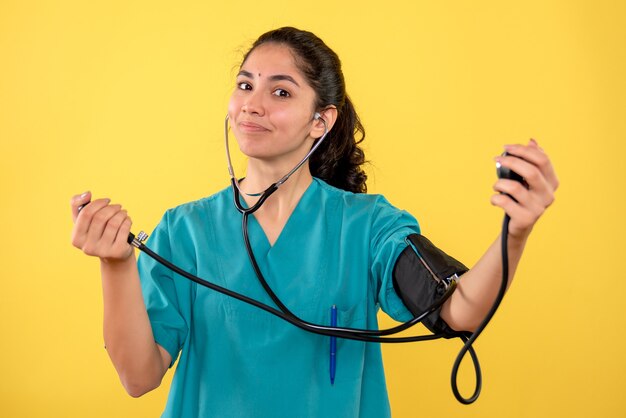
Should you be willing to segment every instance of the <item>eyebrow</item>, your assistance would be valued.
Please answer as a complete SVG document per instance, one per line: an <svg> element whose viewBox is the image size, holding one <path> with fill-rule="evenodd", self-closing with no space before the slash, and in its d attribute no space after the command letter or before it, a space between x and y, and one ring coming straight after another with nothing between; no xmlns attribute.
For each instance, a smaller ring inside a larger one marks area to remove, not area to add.
<svg viewBox="0 0 626 418"><path fill-rule="evenodd" d="M281 81L283 80L288 81L294 84L299 87L300 87L299 83L292 77L288 75L282 74L276 74L278 75L274 75L267 77L272 81ZM250 78L254 78L252 73L249 72L244 70L240 70L238 74L238 76L244 76Z"/></svg>

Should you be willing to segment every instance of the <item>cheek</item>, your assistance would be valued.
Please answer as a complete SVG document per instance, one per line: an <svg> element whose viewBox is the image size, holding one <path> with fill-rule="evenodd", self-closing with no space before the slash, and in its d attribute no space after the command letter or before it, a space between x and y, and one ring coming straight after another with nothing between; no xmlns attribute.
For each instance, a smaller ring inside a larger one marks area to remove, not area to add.
<svg viewBox="0 0 626 418"><path fill-rule="evenodd" d="M309 113L298 108L282 108L276 107L271 113L270 119L275 126L281 126L283 130L289 131L294 133L306 128L309 122L312 117Z"/></svg>
<svg viewBox="0 0 626 418"><path fill-rule="evenodd" d="M276 108L272 110L270 117L272 124L283 127L283 128L292 126L295 118L293 113L288 110L279 108Z"/></svg>
<svg viewBox="0 0 626 418"><path fill-rule="evenodd" d="M228 106L228 114L230 119L233 120L237 115L241 106L239 98L238 98L236 93L233 93L230 98Z"/></svg>

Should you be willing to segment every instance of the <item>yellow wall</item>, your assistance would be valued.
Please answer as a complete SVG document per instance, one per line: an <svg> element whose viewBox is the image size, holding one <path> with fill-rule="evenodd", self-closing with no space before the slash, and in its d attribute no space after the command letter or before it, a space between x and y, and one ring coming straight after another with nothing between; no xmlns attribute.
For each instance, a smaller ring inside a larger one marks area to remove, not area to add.
<svg viewBox="0 0 626 418"><path fill-rule="evenodd" d="M384 193L393 203L414 213L426 235L470 265L497 234L502 214L488 203L495 177L492 159L505 143L536 139L551 155L562 182L555 204L536 227L514 285L497 316L477 344L485 379L483 395L473 407L456 404L449 387L449 374L459 343L451 341L384 347L391 402L395 417L626 417L622 395L626 370L624 253L626 94L626 8L623 1L434 2L430 1L367 2L321 0L313 2L271 1L172 2L148 1L0 1L0 230L1 234L0 329L0 417L126 417L157 416L165 403L169 381L145 398L131 399L123 390L102 346L102 312L98 263L70 246L69 196L88 189L126 205L132 215L136 231L152 229L166 208L215 192L228 184L222 142L222 122L240 53L261 32L286 24L315 31L342 56L349 90L366 126L371 191ZM466 393L472 388L468 372L461 382Z"/></svg>

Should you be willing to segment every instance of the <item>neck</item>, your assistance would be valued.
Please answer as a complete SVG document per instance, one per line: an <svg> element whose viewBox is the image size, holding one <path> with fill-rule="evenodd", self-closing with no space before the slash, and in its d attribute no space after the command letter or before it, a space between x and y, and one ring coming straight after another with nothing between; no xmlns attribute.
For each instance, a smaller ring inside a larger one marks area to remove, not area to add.
<svg viewBox="0 0 626 418"><path fill-rule="evenodd" d="M268 198L259 211L274 213L275 216L286 212L290 213L296 205L301 197L312 182L312 178L307 161L302 167L295 172ZM254 205L258 200L259 196L250 196L245 193L258 193L264 191L272 184L279 180L293 168L293 166L285 167L272 164L264 164L256 160L251 159L248 163L246 178L241 183L242 196L248 205Z"/></svg>

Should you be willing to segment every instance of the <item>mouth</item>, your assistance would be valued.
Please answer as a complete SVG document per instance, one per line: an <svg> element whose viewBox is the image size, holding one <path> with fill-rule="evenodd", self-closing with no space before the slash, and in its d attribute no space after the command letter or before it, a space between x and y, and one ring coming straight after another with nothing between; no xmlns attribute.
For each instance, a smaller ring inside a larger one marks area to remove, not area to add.
<svg viewBox="0 0 626 418"><path fill-rule="evenodd" d="M263 132L268 131L270 130L266 128L259 124L253 122L247 121L243 121L238 123L239 128L243 131L246 132Z"/></svg>

